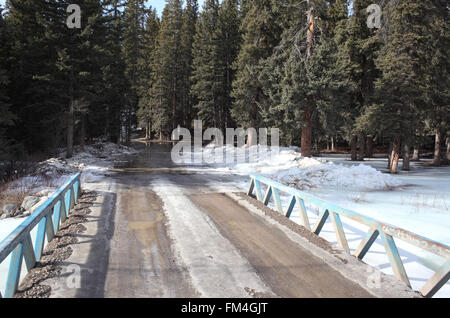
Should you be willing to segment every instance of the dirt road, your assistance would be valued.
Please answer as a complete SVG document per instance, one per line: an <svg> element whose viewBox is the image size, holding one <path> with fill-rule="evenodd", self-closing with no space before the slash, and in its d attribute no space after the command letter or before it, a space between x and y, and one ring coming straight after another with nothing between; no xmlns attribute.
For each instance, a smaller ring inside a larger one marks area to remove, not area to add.
<svg viewBox="0 0 450 318"><path fill-rule="evenodd" d="M153 144L147 147L141 146L142 153L131 163L118 169L113 178L106 178L103 182L85 185L99 194L84 233L78 237L78 242L69 259L65 260L63 266L72 270L64 270L60 276L47 282L52 286L52 297L372 297L370 293L358 283L347 278L300 244L294 241L276 226L256 215L221 193L236 190L233 181L241 177L189 172L172 164L168 146ZM81 268L77 271L71 269L71 264Z"/></svg>

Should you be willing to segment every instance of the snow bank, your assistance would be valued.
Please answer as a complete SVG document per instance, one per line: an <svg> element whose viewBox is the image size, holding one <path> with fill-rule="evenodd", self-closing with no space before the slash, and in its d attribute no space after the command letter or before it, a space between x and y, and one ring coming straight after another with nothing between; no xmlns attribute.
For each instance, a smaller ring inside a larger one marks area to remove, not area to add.
<svg viewBox="0 0 450 318"><path fill-rule="evenodd" d="M210 145L203 148L203 153L193 153L194 159L203 156L203 165L215 170L243 175L257 173L302 190L331 187L335 189L340 187L359 191L384 190L395 188L403 184L399 179L391 175L383 173L368 165L363 164L351 166L346 166L321 159L309 158L302 157L298 147L294 147L274 149L264 146L242 147L238 148L230 146L216 147ZM232 163L226 161L226 157L235 159ZM187 159L182 163L188 163Z"/></svg>
<svg viewBox="0 0 450 318"><path fill-rule="evenodd" d="M377 190L385 190L400 186L402 182L393 176L385 174L369 166L361 164L357 166L345 166L332 163L333 162L323 163L318 161L310 167L302 167L302 161L306 160L309 166L314 159L301 159L300 167L296 167L276 173L274 177L279 181L288 185L304 190L320 187L346 188L347 189L362 191Z"/></svg>
<svg viewBox="0 0 450 318"><path fill-rule="evenodd" d="M73 157L69 159L64 159L65 153L61 152L58 158L51 158L38 164L37 168L31 175L21 178L10 183L7 191L12 192L24 192L30 195L47 196L55 191L77 172L82 172L81 179L82 183L89 182L96 182L110 174L108 169L114 167L116 164L124 161L124 156L136 154L137 153L133 148L106 142L100 142L95 144L86 146L82 153L77 146Z"/></svg>
<svg viewBox="0 0 450 318"><path fill-rule="evenodd" d="M81 179L82 183L91 182L96 182L102 179L106 176L110 175L108 169L114 167L116 164L124 161L124 156L133 155L137 153L134 149L125 146L107 142L100 142L92 145L85 146L85 150L76 152L72 158L66 160L60 158L56 159L52 158L43 163L49 168L58 171L64 169L71 174L78 171L82 171ZM66 154L60 153L61 157Z"/></svg>

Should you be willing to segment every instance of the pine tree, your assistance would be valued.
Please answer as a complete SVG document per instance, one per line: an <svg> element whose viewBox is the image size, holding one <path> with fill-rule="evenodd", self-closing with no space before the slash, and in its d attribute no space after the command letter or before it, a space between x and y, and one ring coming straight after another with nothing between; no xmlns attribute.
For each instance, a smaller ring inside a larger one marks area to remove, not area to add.
<svg viewBox="0 0 450 318"><path fill-rule="evenodd" d="M347 38L348 16L348 0L329 1L329 3L320 13L318 21L321 34L319 40L316 44L316 50L315 61L312 65L312 75L311 80L314 87L317 111L317 123L313 132L313 136L316 142L326 142L328 150L336 151L337 136L342 134L342 130L345 120L345 110L348 105L348 89L346 73L342 68L342 59L346 59L342 55L344 44Z"/></svg>
<svg viewBox="0 0 450 318"><path fill-rule="evenodd" d="M198 0L187 0L183 15L182 36L181 42L182 48L183 77L181 82L181 116L180 123L185 127L190 128L193 118L193 105L196 103L192 95L191 97L191 91L192 83L191 78L194 70L193 63L193 48L196 31L196 26L198 18Z"/></svg>
<svg viewBox="0 0 450 318"><path fill-rule="evenodd" d="M197 101L195 108L196 108L198 117L204 121L206 127L215 127L219 128L223 131L228 127L232 127L232 121L230 111L233 101L231 95L232 87L232 83L235 76L233 65L238 53L240 44L238 0L224 0L221 5L218 0L208 0L205 4L197 26L197 34L194 46L194 66L192 94Z"/></svg>
<svg viewBox="0 0 450 318"><path fill-rule="evenodd" d="M105 25L107 31L105 35L105 51L104 60L102 64L103 90L100 117L104 119L104 123L101 127L103 131L101 134L105 136L110 141L119 143L121 134L121 118L122 110L126 102L125 98L126 94L129 90L129 83L125 76L125 62L122 56L122 46L124 30L123 12L124 0L111 0L110 3L105 4L104 9L106 18Z"/></svg>
<svg viewBox="0 0 450 318"><path fill-rule="evenodd" d="M232 111L232 115L238 124L246 128L254 128L258 129L262 123L262 118L260 112L261 104L266 103L268 98L263 91L263 83L259 80L263 67L264 60L271 56L276 45L278 45L282 31L279 22L279 16L271 9L275 1L267 0L255 0L248 3L245 8L246 14L242 22L241 29L243 36L243 41L235 66L236 72L236 77L233 83L233 89L232 96L234 100ZM256 143L256 136L250 135L247 143L251 145Z"/></svg>
<svg viewBox="0 0 450 318"><path fill-rule="evenodd" d="M218 21L219 1L215 0L207 0L204 5L197 24L197 30L194 43L193 57L194 55L193 65L194 69L192 77L193 85L190 92L197 102L195 108L198 118L204 121L206 126L215 127L219 127L219 112L218 97L221 93L220 83L217 78L220 71L219 68L219 43L220 39L217 37Z"/></svg>
<svg viewBox="0 0 450 318"><path fill-rule="evenodd" d="M84 0L82 12L84 19L84 26L80 35L81 47L83 48L81 65L82 69L78 80L82 85L78 98L75 104L75 128L78 135L79 143L83 151L85 138L103 136L105 127L104 124L104 109L102 105L104 100L104 95L100 93L105 91L105 83L103 77L103 68L107 65L107 49L105 41L108 32L107 25L108 18L104 14L104 5L98 0Z"/></svg>
<svg viewBox="0 0 450 318"><path fill-rule="evenodd" d="M295 141L300 139L301 119L300 115L301 111L295 104L287 103L286 95L292 93L296 93L296 88L290 89L292 83L288 78L285 67L290 57L292 50L294 50L293 41L297 44L296 40L297 36L299 21L303 20L303 12L296 7L296 3L292 2L288 9L295 14L291 16L284 14L280 20L283 21L285 28L280 41L270 57L264 60L263 67L259 78L263 86L263 90L268 99L266 103L261 104L260 111L266 127L276 127L280 129L281 142L287 144L294 145Z"/></svg>
<svg viewBox="0 0 450 318"><path fill-rule="evenodd" d="M55 63L58 58L57 49L62 43L62 30L65 26L65 7L56 1L45 1L20 0L7 2L8 9L6 19L11 32L12 41L9 62L12 70L9 74L9 95L15 97L10 100L12 110L17 118L16 125L9 130L16 141L21 141L29 152L53 150L61 142L66 125L66 121L62 120L64 116L67 92L64 88L65 82L58 77L59 71Z"/></svg>
<svg viewBox="0 0 450 318"><path fill-rule="evenodd" d="M140 86L139 94L140 98L139 103L138 117L141 123L145 125L146 131L146 138L151 139L152 121L152 89L155 83L155 79L157 75L155 72L156 68L155 63L155 56L157 45L157 38L160 26L160 23L156 11L150 8L146 23L145 34L145 46L144 53L145 65L141 66L143 67L142 73L146 74L144 83Z"/></svg>
<svg viewBox="0 0 450 318"><path fill-rule="evenodd" d="M126 130L126 135L125 139L127 143L130 142L131 128L132 124L136 119L136 113L138 109L139 99L139 89L145 82L145 75L142 71L146 63L143 52L145 44L145 20L146 12L144 0L129 0L126 4L124 14L124 19L125 29L123 43L123 55L126 67L125 71L125 75L129 83L129 90L126 94L126 103L122 115L123 123Z"/></svg>
<svg viewBox="0 0 450 318"><path fill-rule="evenodd" d="M170 134L182 120L180 115L181 101L179 88L182 87L183 61L181 35L179 31L182 27L183 17L182 1L178 0L169 0L164 8L162 16L160 30L157 41L157 49L155 53L156 77L155 83L152 89L153 111L153 119L154 127L159 133L161 138L164 136L170 136Z"/></svg>
<svg viewBox="0 0 450 318"><path fill-rule="evenodd" d="M10 36L6 23L3 18L2 9L0 6L0 41L3 45L0 48L0 160L10 159L9 156L11 152L11 142L7 135L7 131L6 128L12 125L14 117L9 108L10 107L9 98L7 92L7 88L9 83L7 71L7 60L9 52Z"/></svg>
<svg viewBox="0 0 450 318"><path fill-rule="evenodd" d="M389 166L391 173L397 173L399 160L403 143L407 142L409 137L415 133L414 129L419 119L416 115L424 104L424 77L427 65L426 61L427 49L426 37L428 30L429 24L422 19L429 16L430 1L420 1L406 0L399 2L388 2L383 13L386 18L382 31L385 42L376 61L378 68L382 71L382 75L376 82L378 101L369 110L374 122L385 131L387 135L391 136L393 143Z"/></svg>
<svg viewBox="0 0 450 318"><path fill-rule="evenodd" d="M429 31L426 38L427 44L429 42L426 59L426 85L425 89L426 95L426 104L425 115L428 120L428 126L435 136L435 142L433 163L436 167L440 165L442 158L447 159L448 154L444 157L441 153L441 145L444 140L443 134L448 133L450 125L450 78L449 74L450 64L450 60L448 56L448 50L450 46L450 29L448 23L448 2L436 0L431 2L429 21ZM446 145L448 150L449 141L447 137Z"/></svg>
<svg viewBox="0 0 450 318"><path fill-rule="evenodd" d="M223 129L235 126L231 115L231 108L234 101L231 95L233 88L233 82L236 76L236 73L233 67L234 62L237 58L241 44L241 36L239 29L241 22L239 14L239 2L236 0L223 0L219 7L218 26L216 33L218 34L219 42L219 50L218 52L220 64L221 94L219 101L221 116L221 123L220 127Z"/></svg>
<svg viewBox="0 0 450 318"><path fill-rule="evenodd" d="M367 25L367 7L374 1L366 0L353 1L353 13L350 19L345 37L345 42L341 43L340 58L341 71L346 75L349 96L347 107L344 111L346 115L345 130L346 139L350 141L352 152L352 160L364 160L365 154L366 133L369 128L369 124L365 121L365 116L361 116L367 109L373 100L374 89L375 81L379 75L379 72L375 65L375 60L380 48L380 42L377 35L377 29L370 29ZM359 147L359 152L357 152L357 147Z"/></svg>
<svg viewBox="0 0 450 318"><path fill-rule="evenodd" d="M329 6L323 1L309 1L305 2L293 1L288 7L295 7L299 9L295 11L296 15L291 13L286 23L290 26L284 33L281 41L274 53L266 62L266 70L262 75L268 80L265 90L270 97L270 105L263 108L266 120L272 118L268 123L282 128L282 137L284 141L291 144L296 143L300 138L303 156L311 156L312 152L313 125L317 127L318 122L317 109L320 104L325 111L326 106L332 103L330 94L332 81L337 81L333 76L332 67L336 57L332 54L335 44L325 36L326 25L322 22L326 16L326 11ZM307 18L305 23L305 14Z"/></svg>
<svg viewBox="0 0 450 318"><path fill-rule="evenodd" d="M62 83L59 95L63 104L67 105L67 151L66 155L69 159L73 153L73 149L76 139L80 140L80 144L83 149L87 128L87 124L86 120L87 114L91 109L95 109L92 105L96 105L99 100L98 92L102 87L101 82L102 78L101 73L102 58L104 53L103 46L103 41L105 32L102 6L99 0L86 0L78 2L82 10L82 24L80 29L70 29L63 23L58 27L52 27L59 38L55 48L58 57L56 63L57 70L56 79ZM61 16L59 21L65 21L66 14L64 9L71 3L65 2L62 7L58 7ZM92 114L94 118L96 114Z"/></svg>

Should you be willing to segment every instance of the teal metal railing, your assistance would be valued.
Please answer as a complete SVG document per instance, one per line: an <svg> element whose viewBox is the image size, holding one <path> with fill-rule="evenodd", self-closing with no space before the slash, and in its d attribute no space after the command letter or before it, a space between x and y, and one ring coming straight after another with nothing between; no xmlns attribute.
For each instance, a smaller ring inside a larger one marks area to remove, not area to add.
<svg viewBox="0 0 450 318"><path fill-rule="evenodd" d="M247 195L251 196L255 190L257 200L262 201L264 205L268 206L273 197L275 208L289 219L296 205L300 215L302 225L315 234L319 235L328 218L331 218L338 243L349 255L350 251L341 220L341 216L345 217L368 226L369 230L364 237L353 255L362 260L379 235L380 236L394 273L396 277L404 282L411 287L411 285L395 243L394 238L399 239L419 248L444 258L443 264L436 270L434 274L425 284L419 292L425 297L431 297L450 279L450 247L446 245L418 235L394 226L381 222L348 209L344 209L340 207L322 200L309 194L266 178L261 175L250 175L251 180ZM313 204L318 207L321 212L319 216L319 220L311 227L307 213L305 203ZM290 200L288 206L284 210L280 197L280 192L290 195ZM261 185L268 186L263 197Z"/></svg>
<svg viewBox="0 0 450 318"><path fill-rule="evenodd" d="M25 261L28 271L35 267L37 261L41 258L45 242L45 237L49 243L54 237L60 226L66 219L78 200L81 192L80 173L78 173L68 181L37 209L31 215L0 243L0 264L11 254L7 279L3 297L8 298L12 298L16 292L19 284L20 276L23 260ZM33 247L33 245L30 232L37 226L37 232ZM0 298L3 296L0 291Z"/></svg>

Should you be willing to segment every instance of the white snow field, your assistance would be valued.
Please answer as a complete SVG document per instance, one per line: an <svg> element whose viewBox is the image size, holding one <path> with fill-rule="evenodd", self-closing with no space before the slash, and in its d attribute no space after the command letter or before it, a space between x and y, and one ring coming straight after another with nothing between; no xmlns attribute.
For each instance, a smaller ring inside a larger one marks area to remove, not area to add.
<svg viewBox="0 0 450 318"><path fill-rule="evenodd" d="M369 159L362 163L351 162L346 155L324 155L319 158L303 158L298 148L294 147L284 148L274 151L262 146L254 146L249 149L226 147L207 147L203 149L204 164L190 169L241 175L243 179L235 185L241 190L247 190L250 180L248 174L259 174L314 195L329 202L373 218L379 221L393 225L450 246L450 167L427 167L420 163L411 163L411 172L401 172L395 176L384 172L387 166L387 159ZM419 290L434 273L434 270L444 263L444 259L412 246L400 240L395 240L412 286L415 290ZM363 260L387 274L393 275L392 271L382 243L378 238ZM367 227L349 219L342 218L346 235L351 251L354 252L367 231ZM329 218L320 236L337 245L336 236ZM217 153L222 154L225 159L227 154L236 157L235 163L213 162ZM307 204L310 223L314 224L318 218L318 211L312 206ZM439 290L435 297L450 297L450 281ZM294 222L301 224L300 218L295 209L291 218ZM284 208L288 205L290 197L284 196L282 200ZM201 158L202 153L194 153L195 158ZM182 163L190 163L186 158ZM257 154L260 149L262 154Z"/></svg>
<svg viewBox="0 0 450 318"><path fill-rule="evenodd" d="M112 173L107 170L116 164L122 162L124 156L136 154L134 149L112 143L103 142L92 145L87 145L84 152L75 152L73 157L67 160L59 158L52 158L40 163L35 173L31 176L21 178L11 183L8 191L26 190L30 195L43 196L41 197L49 196L67 181L72 176L78 172L82 172L81 179L82 184L97 182L101 180ZM9 218L0 220L0 242L5 238L27 218ZM4 293L10 260L9 255L4 261L0 263L0 292ZM34 246L37 229L37 225L31 233L32 242ZM21 279L27 274L26 266L22 266ZM61 153L59 157L64 157L65 153Z"/></svg>

